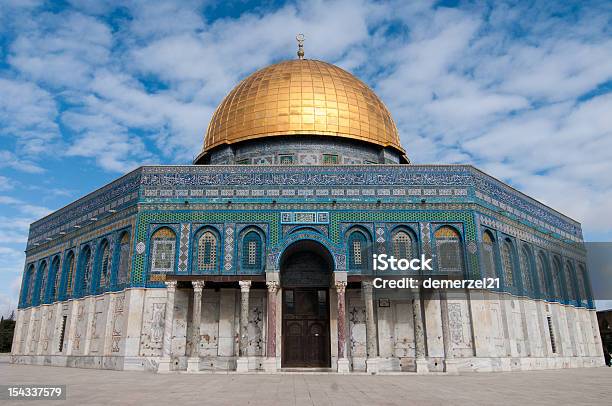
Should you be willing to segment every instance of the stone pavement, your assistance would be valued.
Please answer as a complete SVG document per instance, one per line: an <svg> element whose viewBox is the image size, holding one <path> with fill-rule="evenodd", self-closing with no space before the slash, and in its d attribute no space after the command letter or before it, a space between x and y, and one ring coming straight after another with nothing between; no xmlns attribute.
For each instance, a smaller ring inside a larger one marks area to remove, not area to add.
<svg viewBox="0 0 612 406"><path fill-rule="evenodd" d="M179 374L161 375L148 373L0 364L0 384L67 384L67 401L24 401L16 402L0 401L1 404L49 405L161 405L178 406L194 404L203 405L389 405L476 405L594 405L611 404L610 383L612 379L612 367L501 373L473 373L456 376L437 375L427 376L406 375L348 376L329 374L288 374L276 375L254 374Z"/></svg>

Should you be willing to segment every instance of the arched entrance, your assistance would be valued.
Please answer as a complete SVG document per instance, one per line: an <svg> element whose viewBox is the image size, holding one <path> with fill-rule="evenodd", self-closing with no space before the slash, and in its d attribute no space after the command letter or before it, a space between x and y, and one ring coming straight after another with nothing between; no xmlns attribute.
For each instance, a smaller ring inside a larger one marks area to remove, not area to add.
<svg viewBox="0 0 612 406"><path fill-rule="evenodd" d="M280 262L282 297L282 356L281 363L282 367L330 367L331 358L330 351L329 294L330 279L333 271L333 258L327 249L319 243L311 240L303 240L292 244L284 251Z"/></svg>

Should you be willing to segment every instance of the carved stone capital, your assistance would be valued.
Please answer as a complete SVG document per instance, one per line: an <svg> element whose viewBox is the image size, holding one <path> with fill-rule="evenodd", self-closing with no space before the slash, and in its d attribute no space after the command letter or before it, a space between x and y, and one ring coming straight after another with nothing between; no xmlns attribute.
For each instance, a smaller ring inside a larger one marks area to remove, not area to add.
<svg viewBox="0 0 612 406"><path fill-rule="evenodd" d="M174 293L176 289L177 283L177 281L173 280L169 281L165 281L165 284L168 291Z"/></svg>
<svg viewBox="0 0 612 406"><path fill-rule="evenodd" d="M267 281L266 284L269 292L272 293L276 293L279 287L279 283L276 281Z"/></svg>
<svg viewBox="0 0 612 406"><path fill-rule="evenodd" d="M347 282L345 281L336 281L335 284L336 291L339 293L344 293L347 285Z"/></svg>
<svg viewBox="0 0 612 406"><path fill-rule="evenodd" d="M372 294L373 290L373 283L370 281L362 281L362 288L365 292L367 294Z"/></svg>
<svg viewBox="0 0 612 406"><path fill-rule="evenodd" d="M205 282L203 281L198 280L196 281L192 281L192 285L194 290L194 293L201 293L204 286L205 286Z"/></svg>
<svg viewBox="0 0 612 406"><path fill-rule="evenodd" d="M249 292L251 285L251 280L242 280L238 282L241 290L241 292Z"/></svg>

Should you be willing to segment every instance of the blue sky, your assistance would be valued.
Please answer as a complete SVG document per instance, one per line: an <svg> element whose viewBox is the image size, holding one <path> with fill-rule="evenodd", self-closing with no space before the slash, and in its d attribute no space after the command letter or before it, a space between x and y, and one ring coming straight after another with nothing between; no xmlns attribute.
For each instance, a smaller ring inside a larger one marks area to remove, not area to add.
<svg viewBox="0 0 612 406"><path fill-rule="evenodd" d="M24 264L24 249L30 222L109 182L137 165L187 163L199 152L210 115L222 98L238 81L255 70L276 61L295 57L295 34L302 31L306 37L306 57L332 62L356 74L370 85L389 107L400 129L403 144L414 163L470 163L582 222L587 241L612 241L612 2L426 2L310 1L304 2L108 0L62 1L0 0L0 313L15 306Z"/></svg>

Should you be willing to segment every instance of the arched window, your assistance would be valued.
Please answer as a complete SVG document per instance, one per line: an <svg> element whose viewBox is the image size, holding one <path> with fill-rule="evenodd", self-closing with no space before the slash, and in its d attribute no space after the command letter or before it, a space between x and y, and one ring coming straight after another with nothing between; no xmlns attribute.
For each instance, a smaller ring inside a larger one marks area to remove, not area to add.
<svg viewBox="0 0 612 406"><path fill-rule="evenodd" d="M349 259L349 269L354 270L367 270L370 259L368 243L368 239L363 232L357 230L350 233L348 241Z"/></svg>
<svg viewBox="0 0 612 406"><path fill-rule="evenodd" d="M485 273L485 277L492 278L496 276L495 267L495 240L492 234L488 229L483 234L483 264Z"/></svg>
<svg viewBox="0 0 612 406"><path fill-rule="evenodd" d="M74 251L70 251L66 257L65 268L64 268L67 273L66 284L66 294L67 298L71 297L73 293L74 282L75 270L75 264L76 264L75 260Z"/></svg>
<svg viewBox="0 0 612 406"><path fill-rule="evenodd" d="M555 256L552 261L553 265L553 270L552 275L554 292L553 297L560 300L563 299L568 300L566 281L563 276L563 272L561 264L559 258Z"/></svg>
<svg viewBox="0 0 612 406"><path fill-rule="evenodd" d="M47 285L48 272L46 271L48 270L47 263L45 260L40 267L39 271L40 273L40 281L38 287L38 299L37 303L40 304L44 303L45 297L45 292Z"/></svg>
<svg viewBox="0 0 612 406"><path fill-rule="evenodd" d="M584 302L590 301L590 295L588 287L589 286L587 273L586 272L586 268L582 264L578 264L578 272L577 277L579 285L580 296Z"/></svg>
<svg viewBox="0 0 612 406"><path fill-rule="evenodd" d="M514 259L512 243L509 239L505 239L502 245L502 249L501 253L502 257L502 263L504 275L504 282L505 286L511 287L515 285L514 276Z"/></svg>
<svg viewBox="0 0 612 406"><path fill-rule="evenodd" d="M536 260L536 266L537 280L540 296L542 298L546 298L548 293L546 278L546 262L543 251L539 251Z"/></svg>
<svg viewBox="0 0 612 406"><path fill-rule="evenodd" d="M130 259L130 245L129 243L130 237L128 232L124 232L121 236L121 238L119 241L119 253L117 275L117 282L121 287L129 282L129 277L130 269L129 265Z"/></svg>
<svg viewBox="0 0 612 406"><path fill-rule="evenodd" d="M101 292L105 290L110 284L110 248L108 240L105 239L102 243L99 254L99 279L98 290Z"/></svg>
<svg viewBox="0 0 612 406"><path fill-rule="evenodd" d="M523 289L523 293L527 294L533 291L533 286L531 278L531 265L532 263L531 258L531 254L528 247L525 245L523 245L521 250L520 261L521 274L521 278Z"/></svg>
<svg viewBox="0 0 612 406"><path fill-rule="evenodd" d="M80 285L81 290L78 293L82 295L88 295L90 292L91 286L92 266L91 249L87 244L82 250L79 255L81 284Z"/></svg>
<svg viewBox="0 0 612 406"><path fill-rule="evenodd" d="M393 256L398 259L411 259L415 256L416 248L411 235L408 231L401 230L394 233L392 239L393 252Z"/></svg>
<svg viewBox="0 0 612 406"><path fill-rule="evenodd" d="M574 270L573 265L570 260L566 261L565 272L564 271L565 276L567 291L567 299L571 301L572 300L576 300L576 301L580 300L578 286L574 282L573 274Z"/></svg>
<svg viewBox="0 0 612 406"><path fill-rule="evenodd" d="M56 256L52 262L51 271L51 276L52 280L49 282L52 282L51 289L49 297L49 301L52 302L56 301L59 290L59 287L61 279L59 270L60 266L60 259Z"/></svg>
<svg viewBox="0 0 612 406"><path fill-rule="evenodd" d="M174 271L176 235L170 228L165 227L156 231L152 238L152 257L151 272L161 272L166 273Z"/></svg>
<svg viewBox="0 0 612 406"><path fill-rule="evenodd" d="M455 272L463 270L462 249L461 239L459 233L453 228L449 226L441 226L434 234L438 259L438 267L440 272Z"/></svg>
<svg viewBox="0 0 612 406"><path fill-rule="evenodd" d="M260 270L263 264L262 257L262 240L260 235L255 231L248 231L243 238L242 248L241 269L246 270Z"/></svg>
<svg viewBox="0 0 612 406"><path fill-rule="evenodd" d="M199 271L212 271L217 269L218 245L216 236L210 231L206 231L199 236L197 247L197 267Z"/></svg>
<svg viewBox="0 0 612 406"><path fill-rule="evenodd" d="M28 306L32 304L32 297L34 288L35 276L34 271L34 267L35 266L31 265L26 273L26 279L24 282L24 290L25 288L24 297L24 305Z"/></svg>

